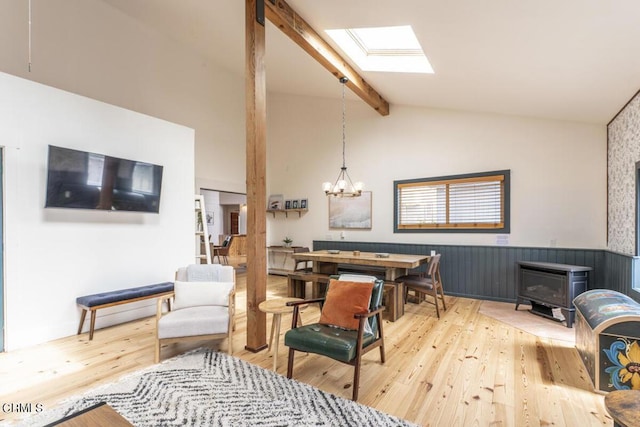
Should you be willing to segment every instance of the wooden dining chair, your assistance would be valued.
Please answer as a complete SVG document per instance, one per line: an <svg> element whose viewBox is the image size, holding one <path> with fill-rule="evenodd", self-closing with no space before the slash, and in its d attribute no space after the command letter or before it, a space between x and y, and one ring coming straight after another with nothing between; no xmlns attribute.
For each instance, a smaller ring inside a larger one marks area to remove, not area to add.
<svg viewBox="0 0 640 427"><path fill-rule="evenodd" d="M224 259L224 264L228 264L228 258L229 252L233 237L232 235L228 235L224 240L221 246L214 246L212 254L212 262L214 262L217 256L219 264L223 264Z"/></svg>
<svg viewBox="0 0 640 427"><path fill-rule="evenodd" d="M308 264L312 261L304 260L296 260L294 268L294 271L299 272L312 272L312 267ZM308 247L296 247L298 248L293 248L293 252L295 253L299 253L310 252L310 248Z"/></svg>
<svg viewBox="0 0 640 427"><path fill-rule="evenodd" d="M402 282L404 287L404 303L406 304L409 289L419 294L427 294L433 297L436 310L437 317L440 318L440 313L438 299L439 295L442 302L443 308L446 312L446 305L440 271L440 262L441 254L436 254L430 258L427 270L426 272L401 276L395 279L396 284Z"/></svg>

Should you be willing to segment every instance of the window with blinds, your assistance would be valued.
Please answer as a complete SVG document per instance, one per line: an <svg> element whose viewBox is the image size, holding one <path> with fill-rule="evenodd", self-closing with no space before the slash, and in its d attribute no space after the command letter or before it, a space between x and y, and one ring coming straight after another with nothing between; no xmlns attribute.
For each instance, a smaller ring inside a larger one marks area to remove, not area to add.
<svg viewBox="0 0 640 427"><path fill-rule="evenodd" d="M398 181L394 182L395 194L395 232L431 231L444 232L509 232L509 183L510 171L501 171L433 178Z"/></svg>

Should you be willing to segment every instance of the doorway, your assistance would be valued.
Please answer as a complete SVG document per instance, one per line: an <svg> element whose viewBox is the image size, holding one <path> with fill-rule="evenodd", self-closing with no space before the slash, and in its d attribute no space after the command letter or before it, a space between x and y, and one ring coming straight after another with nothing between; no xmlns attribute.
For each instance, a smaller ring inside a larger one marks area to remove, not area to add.
<svg viewBox="0 0 640 427"><path fill-rule="evenodd" d="M235 234L233 235L239 234L239 212L237 211L234 211L230 212L230 234Z"/></svg>
<svg viewBox="0 0 640 427"><path fill-rule="evenodd" d="M225 236L232 234L235 235L241 235L246 233L246 207L246 194L220 191L201 188L199 193L204 196L207 213L207 217L212 219L208 223L208 229L211 236L211 241L217 244L221 244Z"/></svg>

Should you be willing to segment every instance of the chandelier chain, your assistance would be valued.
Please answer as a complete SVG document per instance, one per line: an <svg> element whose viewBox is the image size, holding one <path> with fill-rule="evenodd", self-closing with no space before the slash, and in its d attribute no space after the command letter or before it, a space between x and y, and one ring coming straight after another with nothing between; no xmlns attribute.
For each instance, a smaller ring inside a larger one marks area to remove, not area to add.
<svg viewBox="0 0 640 427"><path fill-rule="evenodd" d="M346 162L346 96L345 94L346 90L345 86L348 81L347 77L343 76L339 80L342 85L342 167L334 183L328 182L324 182L323 187L324 191L327 196L340 197L357 197L361 195L363 186L362 182L358 182L354 185L347 171Z"/></svg>
<svg viewBox="0 0 640 427"><path fill-rule="evenodd" d="M28 0L28 72L31 72L32 62L32 7L31 0Z"/></svg>

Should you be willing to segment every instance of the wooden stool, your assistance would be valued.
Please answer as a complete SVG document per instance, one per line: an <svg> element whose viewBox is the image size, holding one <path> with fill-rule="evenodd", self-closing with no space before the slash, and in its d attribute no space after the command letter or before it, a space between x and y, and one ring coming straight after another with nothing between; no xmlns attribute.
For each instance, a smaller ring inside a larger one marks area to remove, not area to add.
<svg viewBox="0 0 640 427"><path fill-rule="evenodd" d="M269 342L268 351L272 349L272 344L275 336L275 349L273 353L273 370L277 372L277 363L279 342L281 319L282 313L289 313L293 312L293 307L287 306L286 303L292 301L303 301L299 298L278 298L274 299L266 300L259 304L259 310L264 312L273 314L271 332ZM301 325L300 315L298 319Z"/></svg>
<svg viewBox="0 0 640 427"><path fill-rule="evenodd" d="M614 427L635 427L640 426L640 390L617 390L609 392L604 399L606 409L609 414L614 420Z"/></svg>

